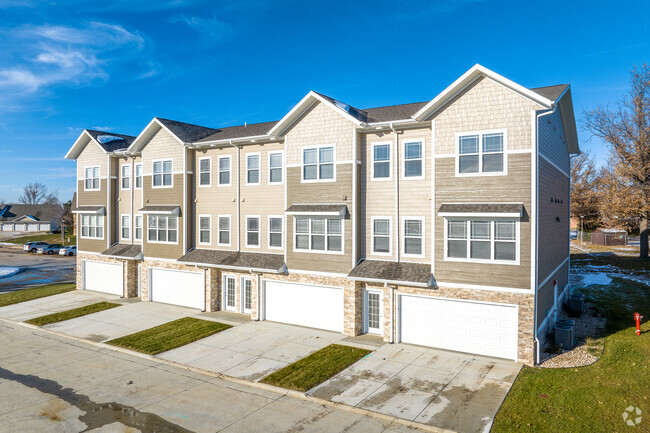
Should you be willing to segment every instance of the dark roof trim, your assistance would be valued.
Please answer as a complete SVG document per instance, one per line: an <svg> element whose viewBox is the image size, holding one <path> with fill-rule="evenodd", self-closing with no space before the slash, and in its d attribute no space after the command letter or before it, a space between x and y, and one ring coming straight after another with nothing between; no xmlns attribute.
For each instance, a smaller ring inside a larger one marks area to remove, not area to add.
<svg viewBox="0 0 650 433"><path fill-rule="evenodd" d="M121 259L138 260L142 260L143 258L142 249L141 245L116 244L108 249L101 253L101 255L109 257Z"/></svg>
<svg viewBox="0 0 650 433"><path fill-rule="evenodd" d="M382 284L391 284L421 287L429 287L433 286L433 278L429 264L405 262L396 262L376 260L364 260L351 270L348 276L351 280L370 282Z"/></svg>
<svg viewBox="0 0 650 433"><path fill-rule="evenodd" d="M251 271L255 272L278 273L286 273L287 268L284 262L284 255L280 254L262 253L253 253L233 251L205 249L193 249L178 259L178 262L191 265L224 269Z"/></svg>
<svg viewBox="0 0 650 433"><path fill-rule="evenodd" d="M438 215L451 217L456 216L473 216L478 217L482 216L513 217L519 218L523 216L524 211L523 204L519 203L443 203L438 210Z"/></svg>
<svg viewBox="0 0 650 433"><path fill-rule="evenodd" d="M137 212L147 214L158 214L179 215L180 213L180 206L176 205L150 205L144 207Z"/></svg>
<svg viewBox="0 0 650 433"><path fill-rule="evenodd" d="M73 209L72 213L90 214L105 215L106 213L106 208L103 206L91 206L85 205L87 206L79 206Z"/></svg>
<svg viewBox="0 0 650 433"><path fill-rule="evenodd" d="M306 204L304 205L291 205L285 212L289 215L298 214L313 215L336 216L343 216L347 215L347 206L344 204Z"/></svg>

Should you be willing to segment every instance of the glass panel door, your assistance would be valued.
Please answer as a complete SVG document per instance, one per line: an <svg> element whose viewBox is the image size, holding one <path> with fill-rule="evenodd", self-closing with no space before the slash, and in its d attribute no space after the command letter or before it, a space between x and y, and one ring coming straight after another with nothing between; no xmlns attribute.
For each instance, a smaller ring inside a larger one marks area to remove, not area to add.
<svg viewBox="0 0 650 433"><path fill-rule="evenodd" d="M382 301L381 303L382 296L380 292L366 292L366 308L367 330L368 333L382 334L381 326L382 328Z"/></svg>
<svg viewBox="0 0 650 433"><path fill-rule="evenodd" d="M242 280L242 313L251 313L252 296L252 279L243 277Z"/></svg>
<svg viewBox="0 0 650 433"><path fill-rule="evenodd" d="M230 276L224 276L224 301L226 310L235 310L235 278Z"/></svg>

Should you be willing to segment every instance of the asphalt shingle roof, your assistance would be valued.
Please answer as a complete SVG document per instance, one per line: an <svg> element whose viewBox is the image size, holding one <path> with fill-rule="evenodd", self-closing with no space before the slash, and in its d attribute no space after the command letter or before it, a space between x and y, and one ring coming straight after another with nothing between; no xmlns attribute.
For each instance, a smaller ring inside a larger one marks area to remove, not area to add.
<svg viewBox="0 0 650 433"><path fill-rule="evenodd" d="M494 214L503 213L514 213L523 214L523 205L515 203L482 203L460 204L443 204L439 207L439 212L444 213L496 213Z"/></svg>
<svg viewBox="0 0 650 433"><path fill-rule="evenodd" d="M255 123L244 125L240 125L218 129L211 135L197 141L198 143L210 141L234 139L238 138L263 135L267 134L278 121L272 121L270 122Z"/></svg>
<svg viewBox="0 0 650 433"><path fill-rule="evenodd" d="M427 285L432 281L431 266L428 264L401 262L396 262L373 260L365 260L351 270L348 276L355 279L362 279L377 280L391 282L408 282L415 283L419 285Z"/></svg>
<svg viewBox="0 0 650 433"><path fill-rule="evenodd" d="M141 245L116 244L100 254L107 256L119 257L130 258L136 259L141 257L142 249Z"/></svg>
<svg viewBox="0 0 650 433"><path fill-rule="evenodd" d="M559 97L569 85L567 84L561 84L557 85L542 87L528 89L552 101L556 101Z"/></svg>
<svg viewBox="0 0 650 433"><path fill-rule="evenodd" d="M177 260L180 262L185 262L228 267L226 268L256 269L280 272L284 265L284 254L254 253L204 249L194 249Z"/></svg>
<svg viewBox="0 0 650 433"><path fill-rule="evenodd" d="M194 142L205 138L217 132L218 130L211 128L162 118L156 118L177 137L184 142Z"/></svg>
<svg viewBox="0 0 650 433"><path fill-rule="evenodd" d="M313 213L333 213L344 215L347 213L347 209L346 205L342 204L314 204L312 205L292 205L284 212L291 213L302 213L306 214Z"/></svg>
<svg viewBox="0 0 650 433"><path fill-rule="evenodd" d="M49 222L58 217L62 214L63 210L60 205L36 204L7 204L3 206L0 204L0 221L4 221L9 222L26 215L32 216L38 220L38 221Z"/></svg>

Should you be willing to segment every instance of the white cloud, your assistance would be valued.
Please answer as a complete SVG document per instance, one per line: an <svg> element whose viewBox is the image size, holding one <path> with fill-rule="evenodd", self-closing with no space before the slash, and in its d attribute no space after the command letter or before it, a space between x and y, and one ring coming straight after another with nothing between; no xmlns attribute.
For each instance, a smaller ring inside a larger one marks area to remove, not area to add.
<svg viewBox="0 0 650 433"><path fill-rule="evenodd" d="M147 40L138 31L130 31L118 25L92 21L76 27L57 25L46 25L38 26L28 25L15 28L0 30L0 34L4 39L0 44L0 64L13 64L14 66L4 68L0 66L0 91L7 96L7 91L18 94L31 93L55 84L87 85L97 81L109 80L108 66L131 61L139 61L140 57L147 47Z"/></svg>
<svg viewBox="0 0 650 433"><path fill-rule="evenodd" d="M169 21L171 23L180 23L188 26L199 34L203 43L207 45L217 45L229 39L233 34L233 28L227 23L219 19L214 16L210 19L191 16L186 16L183 14L172 17Z"/></svg>

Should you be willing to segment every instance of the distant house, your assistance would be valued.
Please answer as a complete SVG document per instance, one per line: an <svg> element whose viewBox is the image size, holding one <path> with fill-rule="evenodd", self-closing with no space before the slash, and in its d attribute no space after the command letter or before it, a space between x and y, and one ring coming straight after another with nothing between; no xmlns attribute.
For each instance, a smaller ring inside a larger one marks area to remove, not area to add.
<svg viewBox="0 0 650 433"><path fill-rule="evenodd" d="M63 210L60 205L40 204L7 204L0 207L0 231L5 232L34 232L56 230L60 229L61 218Z"/></svg>

